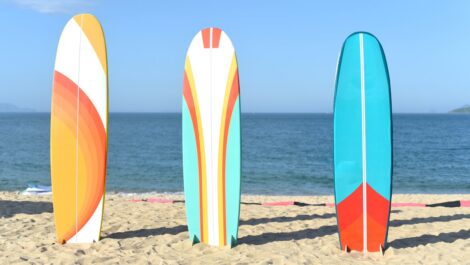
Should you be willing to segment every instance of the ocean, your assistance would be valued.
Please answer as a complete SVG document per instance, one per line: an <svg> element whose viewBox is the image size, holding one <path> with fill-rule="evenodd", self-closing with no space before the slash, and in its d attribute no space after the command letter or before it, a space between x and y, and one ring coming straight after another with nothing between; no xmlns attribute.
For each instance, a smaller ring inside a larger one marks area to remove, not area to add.
<svg viewBox="0 0 470 265"><path fill-rule="evenodd" d="M242 114L242 193L249 194L310 195L333 194L333 161L332 144L333 114ZM393 193L470 193L470 115L438 114L393 114ZM109 144L107 180L107 191L122 192L183 192L183 185L181 151L181 115L176 113L111 113L109 119ZM24 190L28 184L50 185L49 140L50 117L48 113L0 113L0 190L15 191Z"/></svg>

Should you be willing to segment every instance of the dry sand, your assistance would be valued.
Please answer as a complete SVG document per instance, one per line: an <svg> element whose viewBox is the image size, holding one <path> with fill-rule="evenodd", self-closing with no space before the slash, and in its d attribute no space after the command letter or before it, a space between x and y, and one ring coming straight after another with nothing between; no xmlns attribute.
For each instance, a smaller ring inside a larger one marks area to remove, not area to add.
<svg viewBox="0 0 470 265"><path fill-rule="evenodd" d="M190 264L410 264L470 264L470 208L393 208L389 233L389 247L384 256L375 253L365 256L361 253L344 253L339 250L334 207L312 206L304 207L292 206L272 207L243 204L241 208L241 217L239 233L239 245L232 249L212 247L203 244L191 245L185 224L184 203L162 204L143 202L135 203L128 201L133 198L148 197L163 197L177 199L183 199L178 195L164 195L152 194L138 195L116 194L107 195L101 241L93 244L74 244L62 245L55 243L51 196L28 196L10 192L0 192L0 264ZM414 202L431 203L462 199L470 200L470 195L394 195L393 202ZM288 200L293 200L310 203L324 203L333 201L332 196L291 197L269 196L242 196L242 202L258 202Z"/></svg>

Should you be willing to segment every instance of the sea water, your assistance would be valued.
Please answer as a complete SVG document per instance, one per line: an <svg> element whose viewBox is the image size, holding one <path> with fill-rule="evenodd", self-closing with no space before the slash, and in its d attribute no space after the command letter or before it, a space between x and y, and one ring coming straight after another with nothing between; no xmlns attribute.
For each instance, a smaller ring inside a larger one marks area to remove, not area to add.
<svg viewBox="0 0 470 265"><path fill-rule="evenodd" d="M242 114L242 192L250 194L285 194L312 195L333 193L333 159L332 146L333 118L332 114ZM393 119L393 192L398 193L470 193L470 115L436 114L394 114ZM109 148L107 171L107 190L119 192L181 192L183 188L181 149L181 114L173 113L111 113L109 117ZM49 113L0 113L0 190L23 190L30 184L50 185L50 157L49 153L50 117Z"/></svg>

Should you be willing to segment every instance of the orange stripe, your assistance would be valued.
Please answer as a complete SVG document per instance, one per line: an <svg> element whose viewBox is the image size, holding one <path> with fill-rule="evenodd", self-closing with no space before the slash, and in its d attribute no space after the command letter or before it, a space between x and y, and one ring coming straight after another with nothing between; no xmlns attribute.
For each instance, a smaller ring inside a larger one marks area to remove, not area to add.
<svg viewBox="0 0 470 265"><path fill-rule="evenodd" d="M210 48L210 28L205 28L207 29L203 29L201 33L202 33L203 43L203 47L206 48Z"/></svg>
<svg viewBox="0 0 470 265"><path fill-rule="evenodd" d="M238 70L236 70L235 75L233 80L229 98L227 116L226 114L225 121L223 151L223 221L224 231L226 234L226 157L227 145L228 133L230 125L231 117L233 112L234 106L239 94L239 85ZM224 245L226 245L226 236L224 236Z"/></svg>
<svg viewBox="0 0 470 265"><path fill-rule="evenodd" d="M192 122L194 132L196 140L198 163L199 188L200 214L200 231L201 241L205 243L204 232L204 212L203 207L204 209L202 194L204 193L201 191L202 183L202 172L201 159L200 140L200 136L198 128L198 123L196 115L195 106L191 91L189 82L187 77L186 70L184 76L183 91L183 95L189 110Z"/></svg>
<svg viewBox="0 0 470 265"><path fill-rule="evenodd" d="M185 64L185 73L189 83L189 87L191 94L194 106L195 112L195 116L198 122L196 123L198 130L199 134L200 156L200 165L202 169L201 172L202 172L200 186L200 193L202 197L202 201L199 204L203 206L202 208L203 222L203 226L201 238L207 241L209 236L208 235L209 228L208 227L208 211L206 175L205 153L203 133L203 129L201 125L201 121L202 121L199 109L198 102L197 94L196 90L189 57L187 57ZM203 242L207 243L207 242L200 240Z"/></svg>
<svg viewBox="0 0 470 265"><path fill-rule="evenodd" d="M230 65L229 76L226 86L220 126L219 148L218 163L219 167L218 172L218 190L219 214L218 218L219 222L219 245L227 245L226 220L226 157L228 133L230 125L231 117L236 99L239 92L238 79L238 74L235 54L234 54Z"/></svg>
<svg viewBox="0 0 470 265"><path fill-rule="evenodd" d="M217 28L213 28L212 39L212 48L219 48L219 44L221 35L221 29Z"/></svg>

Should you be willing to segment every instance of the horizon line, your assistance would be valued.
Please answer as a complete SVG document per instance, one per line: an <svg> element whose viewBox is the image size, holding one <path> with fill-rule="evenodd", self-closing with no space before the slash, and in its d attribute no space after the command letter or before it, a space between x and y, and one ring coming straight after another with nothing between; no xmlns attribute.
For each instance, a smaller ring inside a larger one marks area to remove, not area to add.
<svg viewBox="0 0 470 265"><path fill-rule="evenodd" d="M108 114L181 114L181 111L109 111ZM333 112L264 112L262 111L258 112L242 112L242 114L333 114ZM50 111L0 111L0 114L50 114ZM457 113L449 111L447 112L393 112L392 110L392 114L466 114L464 113Z"/></svg>

